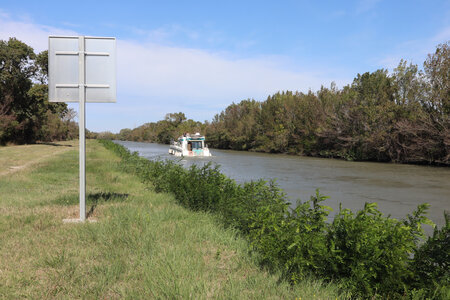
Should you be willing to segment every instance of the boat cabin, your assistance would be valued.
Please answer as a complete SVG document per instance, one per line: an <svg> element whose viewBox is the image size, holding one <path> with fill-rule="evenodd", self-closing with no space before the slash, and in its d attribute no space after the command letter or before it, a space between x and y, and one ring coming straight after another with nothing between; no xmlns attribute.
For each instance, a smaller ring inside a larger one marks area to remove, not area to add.
<svg viewBox="0 0 450 300"><path fill-rule="evenodd" d="M205 144L205 137L197 133L194 135L190 135L188 132L179 137L177 142L172 143L169 150L169 153L179 156L211 156L208 148Z"/></svg>

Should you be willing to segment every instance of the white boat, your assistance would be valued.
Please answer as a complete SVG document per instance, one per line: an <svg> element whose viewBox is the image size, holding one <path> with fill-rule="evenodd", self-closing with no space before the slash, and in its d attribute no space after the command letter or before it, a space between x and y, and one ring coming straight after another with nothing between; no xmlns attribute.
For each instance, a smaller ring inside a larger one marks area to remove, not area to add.
<svg viewBox="0 0 450 300"><path fill-rule="evenodd" d="M173 141L170 145L169 150L169 154L177 156L211 156L209 149L205 143L205 137L197 133L191 136L188 132L179 137L177 141Z"/></svg>

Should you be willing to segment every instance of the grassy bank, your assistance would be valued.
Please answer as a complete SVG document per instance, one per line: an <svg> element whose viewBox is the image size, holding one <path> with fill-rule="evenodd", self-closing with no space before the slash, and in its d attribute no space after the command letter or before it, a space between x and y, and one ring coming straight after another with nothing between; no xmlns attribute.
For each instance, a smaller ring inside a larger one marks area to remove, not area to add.
<svg viewBox="0 0 450 300"><path fill-rule="evenodd" d="M424 241L423 224L434 225L426 216L428 204L420 204L416 210L401 219L394 219L378 210L376 203L366 203L363 209L357 212L341 207L331 223L326 221L330 208L324 205L327 198L318 192L307 201L298 203L297 208L290 210L284 193L274 183L261 180L239 184L221 173L218 167L208 164L186 168L172 161L150 161L110 141L101 141L104 145L122 158L121 165L124 170L138 176L156 190L173 194L178 203L194 211L210 212L227 227L237 229L249 242L253 250L261 255L261 264L282 272L284 279L294 284L302 283L307 277L312 275L328 282L340 282L343 291L351 292L353 297L392 299L450 299L450 275L448 267L450 256L450 216L445 214L446 224L441 228L435 228L433 235Z"/></svg>
<svg viewBox="0 0 450 300"><path fill-rule="evenodd" d="M235 298L332 299L346 297L337 294L335 285L324 285L317 281L306 280L293 287L279 281L279 276L260 269L256 263L257 258L249 254L248 244L231 230L225 230L207 213L189 211L175 203L173 196L149 190L133 175L122 172L118 166L119 158L94 141L88 141L87 162L87 208L90 212L90 219L96 219L97 223L75 224L63 224L63 218L76 218L78 214L78 152L75 144L65 144L73 147L60 147L52 145L23 146L1 148L0 182L0 295L4 298L144 298Z"/></svg>

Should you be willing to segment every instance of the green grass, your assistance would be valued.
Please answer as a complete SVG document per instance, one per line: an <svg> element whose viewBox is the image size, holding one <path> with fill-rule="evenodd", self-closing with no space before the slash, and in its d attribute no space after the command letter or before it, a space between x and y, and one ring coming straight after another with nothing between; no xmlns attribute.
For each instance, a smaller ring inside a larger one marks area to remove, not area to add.
<svg viewBox="0 0 450 300"><path fill-rule="evenodd" d="M86 298L90 299L107 298L138 298L165 299L170 298L217 299L341 299L346 297L337 293L337 286L313 280L307 280L294 287L280 281L278 274L272 274L258 267L258 257L251 253L245 240L239 237L233 230L225 229L209 214L189 211L177 204L171 195L156 193L145 186L135 176L120 171L118 164L119 159L94 141L87 141L87 209L96 223L74 224L63 224L63 218L78 218L78 153L75 147L63 152L56 152L44 159L36 161L41 153L33 148L7 147L1 148L2 153L11 157L19 155L10 152L25 151L28 160L37 162L10 174L0 176L0 298Z"/></svg>
<svg viewBox="0 0 450 300"><path fill-rule="evenodd" d="M49 143L29 145L16 146L0 147L0 176L25 168L29 166L61 152L72 149L78 145L75 141L66 141L65 142Z"/></svg>

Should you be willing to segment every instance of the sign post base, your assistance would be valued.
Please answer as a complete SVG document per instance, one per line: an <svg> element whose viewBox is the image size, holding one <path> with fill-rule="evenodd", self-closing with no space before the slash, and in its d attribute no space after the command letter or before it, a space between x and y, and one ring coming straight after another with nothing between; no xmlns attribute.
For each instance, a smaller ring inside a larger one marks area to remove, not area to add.
<svg viewBox="0 0 450 300"><path fill-rule="evenodd" d="M92 223L97 223L97 220L93 219L90 219L82 220L78 218L79 219L63 219L63 223L83 223L87 222Z"/></svg>

